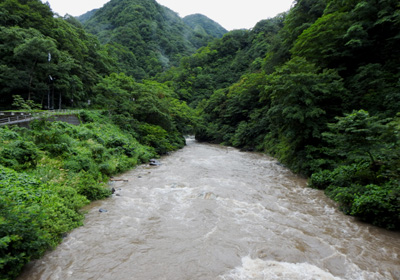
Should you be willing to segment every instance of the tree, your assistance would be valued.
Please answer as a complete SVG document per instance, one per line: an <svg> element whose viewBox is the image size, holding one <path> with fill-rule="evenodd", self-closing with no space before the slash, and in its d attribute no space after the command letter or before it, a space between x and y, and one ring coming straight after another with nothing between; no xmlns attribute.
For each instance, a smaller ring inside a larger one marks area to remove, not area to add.
<svg viewBox="0 0 400 280"><path fill-rule="evenodd" d="M349 161L363 161L368 160L371 165L376 163L380 155L382 155L382 150L390 148L396 141L391 127L387 125L390 119L380 119L375 116L370 116L368 112L364 110L358 110L346 115L343 117L336 117L337 122L328 124L330 132L325 132L323 135L326 139L336 147L334 151L340 156L347 159Z"/></svg>
<svg viewBox="0 0 400 280"><path fill-rule="evenodd" d="M296 165L298 170L305 160L305 147L308 145L317 145L321 138L321 133L326 130L326 123L334 117L341 109L341 104L346 92L341 79L335 70L321 70L313 64L300 57L295 57L278 69L272 74L267 77L265 91L263 98L271 98L271 106L267 114L270 124L270 132L267 137L266 149L279 156L282 161Z"/></svg>
<svg viewBox="0 0 400 280"><path fill-rule="evenodd" d="M134 79L128 76L123 73L118 74L113 72L112 74L103 78L94 88L95 99L94 100L94 106L100 108L106 108L111 111L119 110L123 108L129 109L134 100L134 92L136 91L137 87Z"/></svg>
<svg viewBox="0 0 400 280"><path fill-rule="evenodd" d="M19 95L13 95L14 102L13 102L12 106L14 106L18 109L24 110L28 110L29 111L35 109L40 109L41 107L41 105L39 104L35 104L32 100L28 100L26 101Z"/></svg>

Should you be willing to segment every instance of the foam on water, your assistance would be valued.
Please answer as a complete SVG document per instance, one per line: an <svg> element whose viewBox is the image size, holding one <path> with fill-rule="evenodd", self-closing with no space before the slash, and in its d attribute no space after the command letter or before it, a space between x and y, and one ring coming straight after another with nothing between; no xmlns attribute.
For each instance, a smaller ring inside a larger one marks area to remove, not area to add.
<svg viewBox="0 0 400 280"><path fill-rule="evenodd" d="M242 265L233 269L233 270L219 277L220 279L229 280L250 279L261 280L265 279L271 280L276 279L283 280L287 279L294 280L298 279L301 280L342 280L342 278L338 278L327 272L315 266L305 263L292 263L272 261L258 259L253 259L247 256L242 259Z"/></svg>

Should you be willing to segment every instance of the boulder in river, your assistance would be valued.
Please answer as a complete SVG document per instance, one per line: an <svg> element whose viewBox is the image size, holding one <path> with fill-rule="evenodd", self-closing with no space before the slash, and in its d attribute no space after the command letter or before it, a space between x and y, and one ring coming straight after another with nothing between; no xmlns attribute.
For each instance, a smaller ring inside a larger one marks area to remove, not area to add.
<svg viewBox="0 0 400 280"><path fill-rule="evenodd" d="M152 166L157 166L161 165L161 162L155 159L150 159L150 161L149 165Z"/></svg>

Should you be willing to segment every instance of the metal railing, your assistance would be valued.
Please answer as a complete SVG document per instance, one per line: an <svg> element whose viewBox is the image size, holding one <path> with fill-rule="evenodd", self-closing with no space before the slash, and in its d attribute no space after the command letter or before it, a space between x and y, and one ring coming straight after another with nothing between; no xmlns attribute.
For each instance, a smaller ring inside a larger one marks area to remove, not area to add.
<svg viewBox="0 0 400 280"><path fill-rule="evenodd" d="M33 119L32 115L28 116L27 115L24 115L20 116L15 116L3 118L0 119L0 125L11 124L11 123L15 123L23 121L25 121Z"/></svg>
<svg viewBox="0 0 400 280"><path fill-rule="evenodd" d="M0 126L4 125L13 124L31 121L35 119L39 119L40 118L63 114L75 114L81 111L79 110L60 109L62 110L53 110L41 112L27 113L29 112L0 112Z"/></svg>

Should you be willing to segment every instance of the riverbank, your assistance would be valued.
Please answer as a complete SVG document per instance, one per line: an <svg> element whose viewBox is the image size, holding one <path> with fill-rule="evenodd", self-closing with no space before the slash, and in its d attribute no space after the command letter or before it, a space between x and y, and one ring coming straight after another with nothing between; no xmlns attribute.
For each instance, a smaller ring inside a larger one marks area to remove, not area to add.
<svg viewBox="0 0 400 280"><path fill-rule="evenodd" d="M185 142L183 136L178 136L178 132L160 135L161 128L145 123L136 122L136 130L126 131L114 123L108 112L94 111L82 111L78 114L82 124L78 126L58 121L50 122L45 119L33 120L28 128L13 126L0 127L0 215L2 219L0 225L0 271L1 279L14 279L25 264L34 259L41 257L45 251L58 245L67 232L82 225L84 216L81 210L83 206L92 201L108 197L112 194L108 183L110 176L126 171L159 155L161 151L167 152L183 147ZM147 141L150 137L154 141L154 145Z"/></svg>
<svg viewBox="0 0 400 280"><path fill-rule="evenodd" d="M118 176L122 180L114 183L116 193L108 199L95 202L89 206L84 226L72 231L57 249L45 255L43 259L32 263L18 280L59 279L155 279L280 279L391 280L398 279L398 258L397 253L400 249L399 234L361 223L337 210L333 202L324 195L322 191L308 188L306 180L278 164L276 160L263 154L243 152L233 148L207 144L201 144L188 140L186 147L159 159L162 164L157 166L141 165ZM99 209L108 210L102 213Z"/></svg>

